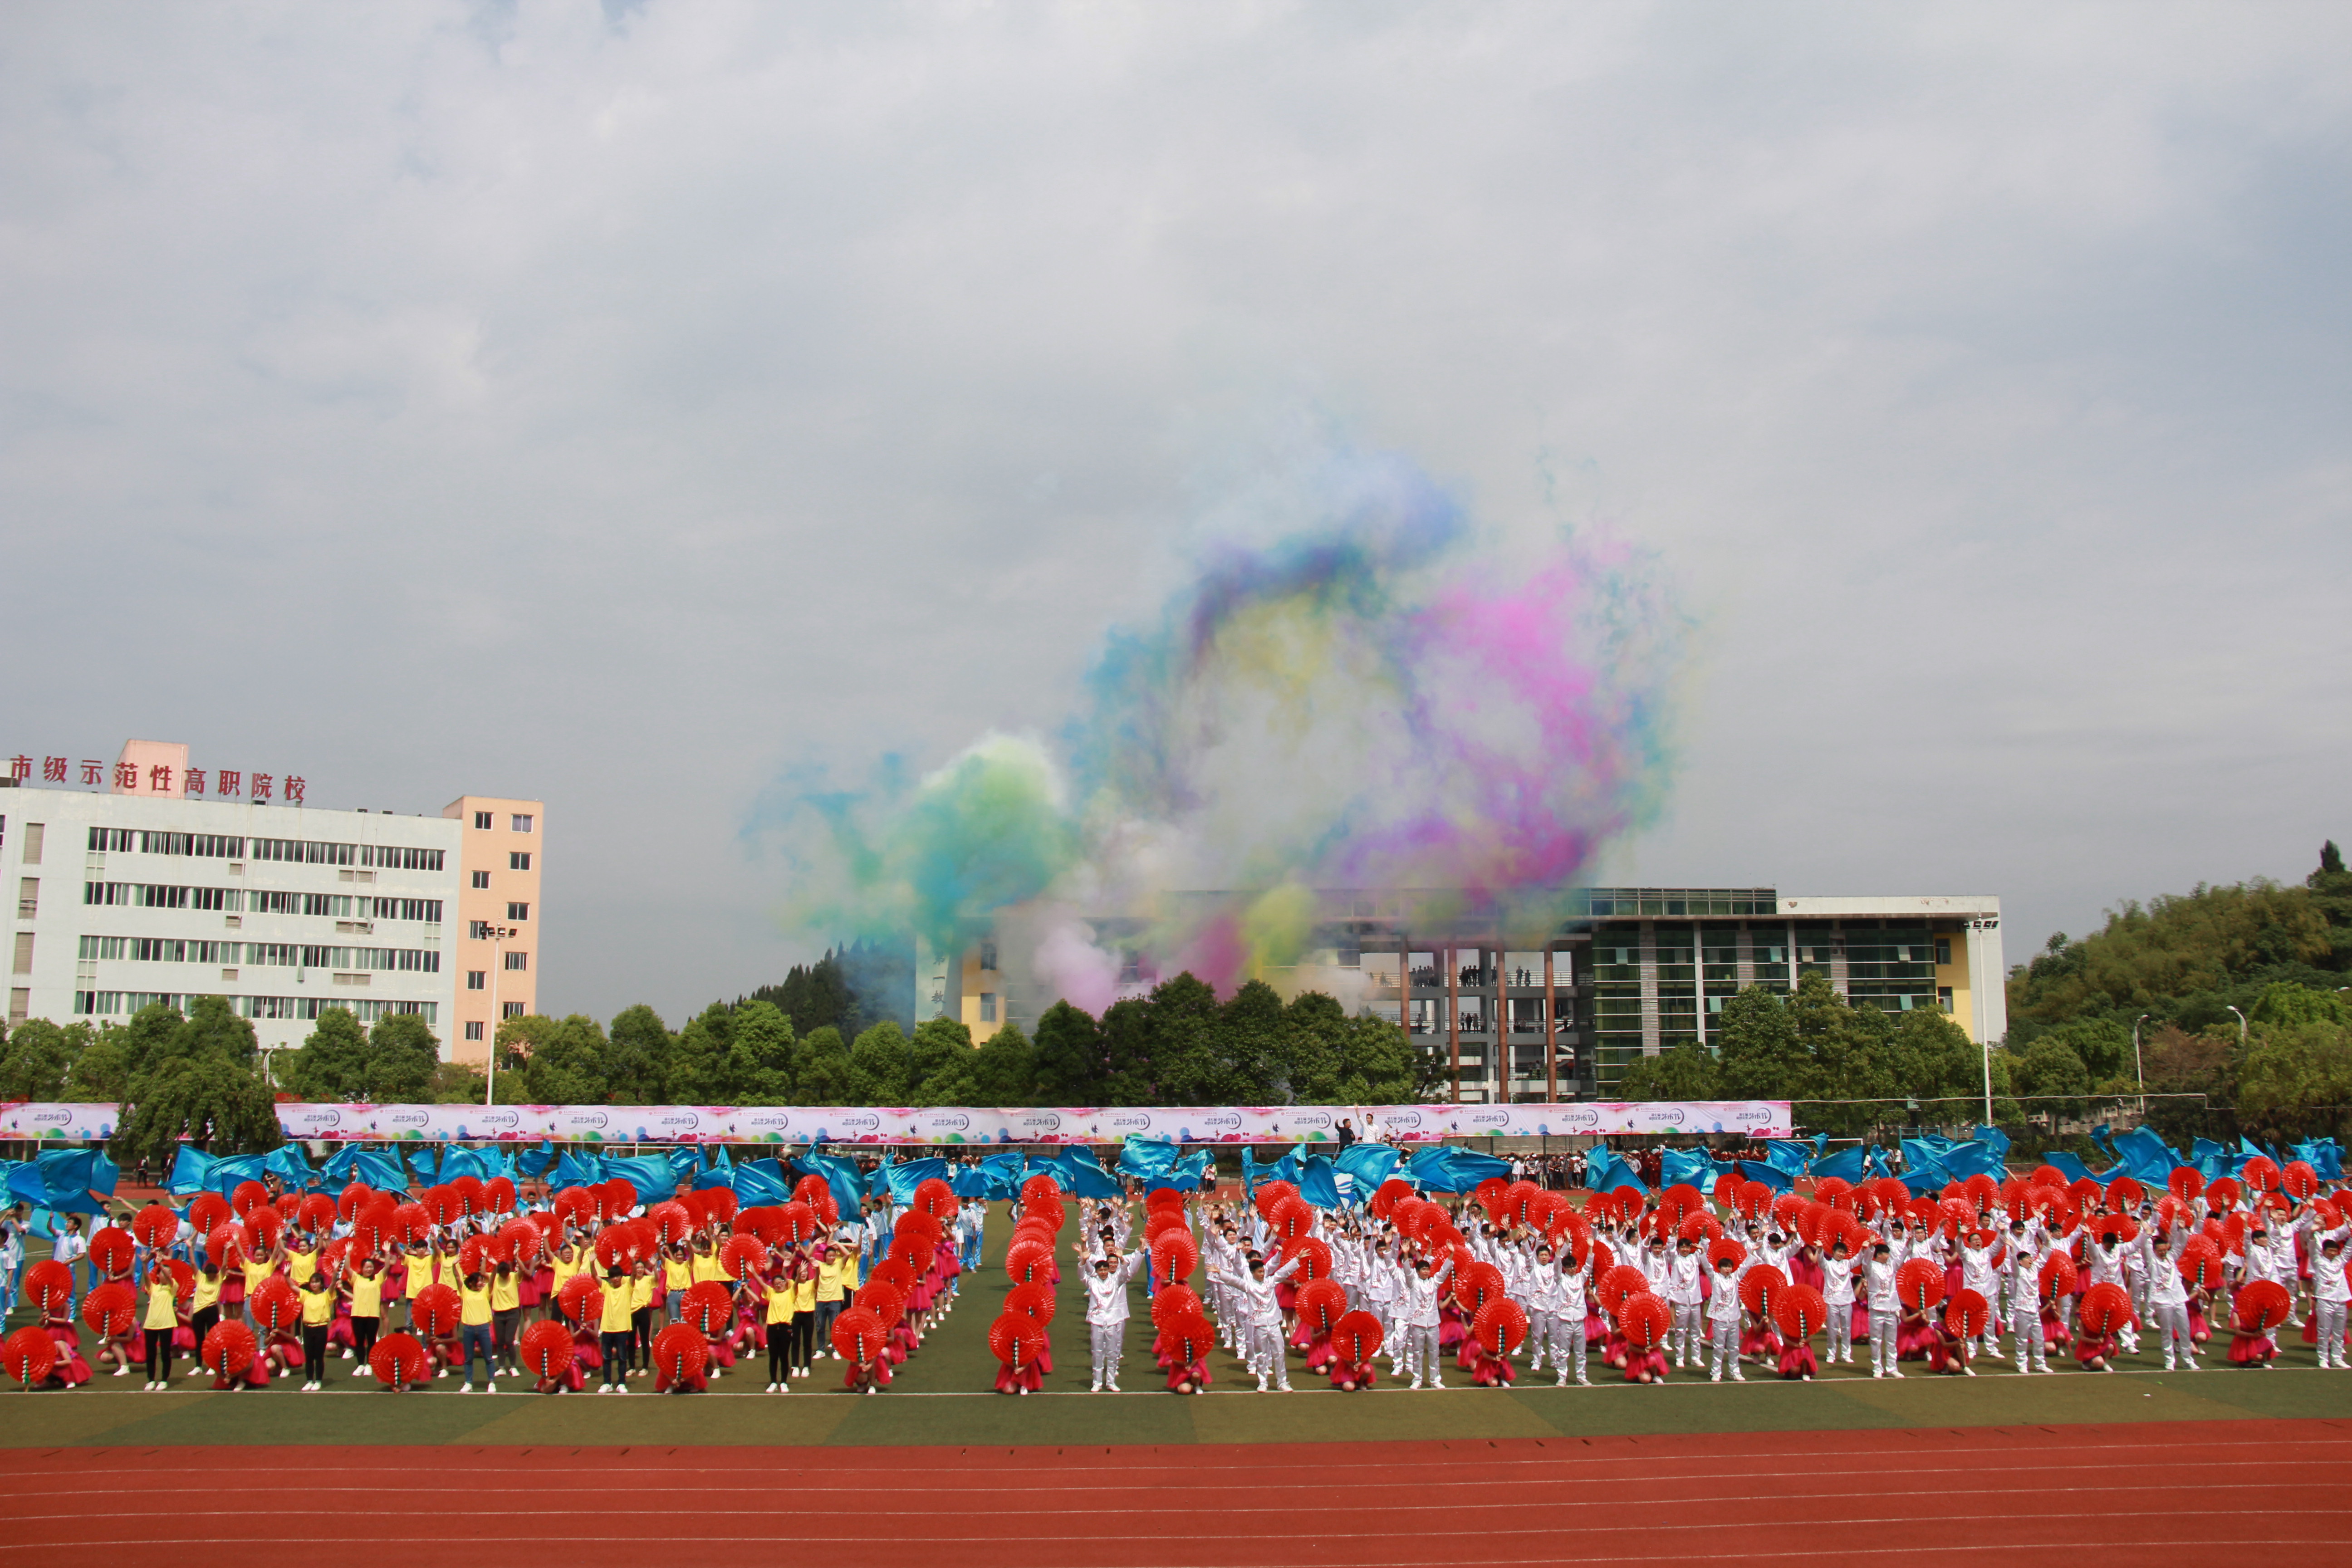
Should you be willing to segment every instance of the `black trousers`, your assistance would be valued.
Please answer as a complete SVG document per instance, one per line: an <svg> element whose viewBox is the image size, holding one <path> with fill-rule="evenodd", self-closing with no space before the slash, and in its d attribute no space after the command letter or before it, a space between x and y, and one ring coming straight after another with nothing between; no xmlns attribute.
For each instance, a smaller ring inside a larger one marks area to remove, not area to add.
<svg viewBox="0 0 2352 1568"><path fill-rule="evenodd" d="M788 1380L793 1370L792 1347L794 1336L793 1322L766 1324L766 1333L770 1383L782 1383Z"/></svg>
<svg viewBox="0 0 2352 1568"><path fill-rule="evenodd" d="M305 1323L302 1331L302 1339L306 1381L323 1382L328 1351L329 1324L311 1325Z"/></svg>
<svg viewBox="0 0 2352 1568"><path fill-rule="evenodd" d="M632 1350L635 1341L632 1331L601 1331L600 1345L604 1365L601 1374L603 1382L609 1384L619 1382L629 1368Z"/></svg>
<svg viewBox="0 0 2352 1568"><path fill-rule="evenodd" d="M200 1357L204 1343L212 1328L217 1323L221 1310L216 1305L194 1310L192 1314L191 1324Z"/></svg>
<svg viewBox="0 0 2352 1568"><path fill-rule="evenodd" d="M652 1309L648 1306L635 1309L632 1314L632 1332L637 1350L636 1364L651 1366L652 1315Z"/></svg>
<svg viewBox="0 0 2352 1568"><path fill-rule="evenodd" d="M145 1329L145 1343L148 1382L168 1381L172 1373L173 1355L173 1329Z"/></svg>
<svg viewBox="0 0 2352 1568"><path fill-rule="evenodd" d="M494 1338L500 1363L510 1371L516 1367L517 1344L521 1311L520 1308L493 1311Z"/></svg>
<svg viewBox="0 0 2352 1568"><path fill-rule="evenodd" d="M797 1359L803 1371L812 1367L816 1340L816 1315L813 1312L801 1312L796 1314L793 1323L796 1336Z"/></svg>
<svg viewBox="0 0 2352 1568"><path fill-rule="evenodd" d="M377 1338L381 1321L377 1316L352 1316L352 1321L353 1332L355 1359L363 1366L367 1364Z"/></svg>

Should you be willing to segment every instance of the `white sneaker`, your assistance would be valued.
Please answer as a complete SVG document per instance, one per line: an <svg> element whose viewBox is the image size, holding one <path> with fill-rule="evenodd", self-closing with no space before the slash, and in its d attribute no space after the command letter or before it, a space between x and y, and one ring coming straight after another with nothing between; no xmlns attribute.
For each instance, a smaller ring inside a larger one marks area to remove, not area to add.
<svg viewBox="0 0 2352 1568"><path fill-rule="evenodd" d="M1580 1372L1574 1380L1578 1386L1590 1386L1589 1380L1583 1373Z"/></svg>
<svg viewBox="0 0 2352 1568"><path fill-rule="evenodd" d="M1422 1379L1415 1377L1411 1381L1410 1387L1411 1391L1420 1391L1423 1385Z"/></svg>
<svg viewBox="0 0 2352 1568"><path fill-rule="evenodd" d="M469 1382L462 1384L457 1392L463 1394L469 1394L475 1391Z"/></svg>
<svg viewBox="0 0 2352 1568"><path fill-rule="evenodd" d="M1107 1384L1108 1391L1116 1394L1120 1392L1118 1384L1114 1382Z"/></svg>
<svg viewBox="0 0 2352 1568"><path fill-rule="evenodd" d="M495 1394L498 1391L495 1383L487 1383L485 1392L488 1394Z"/></svg>
<svg viewBox="0 0 2352 1568"><path fill-rule="evenodd" d="M1286 1379L1279 1382L1277 1385L1278 1391L1286 1393L1294 1391Z"/></svg>
<svg viewBox="0 0 2352 1568"><path fill-rule="evenodd" d="M1744 1373L1736 1365L1731 1371L1730 1375L1732 1381L1738 1382L1745 1382Z"/></svg>
<svg viewBox="0 0 2352 1568"><path fill-rule="evenodd" d="M345 1346L341 1352L341 1359L349 1360L353 1359L354 1352L352 1349Z"/></svg>
<svg viewBox="0 0 2352 1568"><path fill-rule="evenodd" d="M1883 1369L1874 1367L1871 1374L1874 1379L1882 1379L1886 1375Z"/></svg>
<svg viewBox="0 0 2352 1568"><path fill-rule="evenodd" d="M1710 1373L1710 1382L1720 1383L1723 1379L1723 1374L1721 1371L1717 1370Z"/></svg>
<svg viewBox="0 0 2352 1568"><path fill-rule="evenodd" d="M1103 1384L1098 1381L1091 1383L1089 1392L1097 1394L1103 1391Z"/></svg>
<svg viewBox="0 0 2352 1568"><path fill-rule="evenodd" d="M625 1384L619 1384L614 1387L614 1392L618 1394L625 1395L631 1392L626 1388Z"/></svg>
<svg viewBox="0 0 2352 1568"><path fill-rule="evenodd" d="M1431 1386L1434 1389L1442 1390L1445 1387L1440 1376L1432 1376Z"/></svg>
<svg viewBox="0 0 2352 1568"><path fill-rule="evenodd" d="M131 1370L127 1363L117 1368L112 1375L119 1377L129 1375Z"/></svg>

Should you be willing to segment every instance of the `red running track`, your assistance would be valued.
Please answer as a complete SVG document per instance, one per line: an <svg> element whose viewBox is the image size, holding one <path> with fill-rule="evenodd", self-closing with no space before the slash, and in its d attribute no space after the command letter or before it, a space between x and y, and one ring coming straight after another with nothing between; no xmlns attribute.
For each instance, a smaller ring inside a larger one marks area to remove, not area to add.
<svg viewBox="0 0 2352 1568"><path fill-rule="evenodd" d="M0 1562L57 1562L60 1552L162 1548L137 1560L188 1568L308 1559L476 1567L548 1549L631 1562L772 1561L778 1550L835 1568L1110 1568L1486 1564L1856 1561L1945 1554L1965 1563L2145 1565L2200 1553L2286 1562L2352 1561L2351 1421L2243 1421L2155 1425L1341 1444L1094 1447L176 1447L13 1450Z"/></svg>

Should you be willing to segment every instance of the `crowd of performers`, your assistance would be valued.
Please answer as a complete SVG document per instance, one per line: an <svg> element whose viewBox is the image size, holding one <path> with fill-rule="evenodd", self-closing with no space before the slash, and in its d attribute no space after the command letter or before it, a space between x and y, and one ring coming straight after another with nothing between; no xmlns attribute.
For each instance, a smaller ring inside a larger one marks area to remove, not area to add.
<svg viewBox="0 0 2352 1568"><path fill-rule="evenodd" d="M1115 1389L1125 1322L1124 1278L1149 1269L1155 1356L1173 1392L1196 1393L1210 1381L1205 1348L1219 1342L1242 1361L1260 1391L1292 1389L1293 1353L1341 1391L1375 1387L1381 1371L1412 1389L1445 1387L1446 1360L1474 1385L1501 1386L1549 1367L1559 1385L1589 1384L1592 1360L1630 1383L1662 1384L1678 1368L1744 1383L1748 1371L1806 1381L1864 1352L1874 1377L1904 1377L1909 1362L1933 1373L1975 1376L1979 1359L2002 1357L2005 1332L2019 1373L2050 1373L2053 1361L2104 1373L2152 1336L2166 1370L2195 1370L2218 1332L2232 1365L2269 1368L2279 1357L2278 1329L2297 1326L2321 1368L2346 1368L2351 1191L2326 1191L2310 1165L2258 1160L2210 1184L2185 1167L2154 1195L2131 1177L2071 1183L2053 1166L2002 1182L1979 1175L1934 1195L1914 1195L1898 1181L1820 1181L1803 1194L1726 1177L1710 1201L1690 1186L1571 1196L1523 1183L1486 1182L1468 1201L1433 1201L1396 1180L1383 1185L1360 1213L1310 1206L1288 1183L1262 1184L1246 1205L1194 1206L1172 1191L1148 1195L1142 1245L1130 1252L1128 1209L1108 1204L1082 1216L1096 1387ZM999 1321L1000 1388L1024 1378L1013 1321L1053 1275L1049 1244L1060 1205L1047 1194L1044 1215L1018 1220L1006 1316ZM1205 1291L1189 1283L1205 1261Z"/></svg>
<svg viewBox="0 0 2352 1568"><path fill-rule="evenodd" d="M22 1387L69 1388L143 1364L148 1391L170 1389L178 1356L197 1357L184 1376L233 1391L299 1376L303 1391L322 1390L341 1363L397 1392L455 1376L458 1392L496 1391L500 1375L546 1394L583 1391L690 1393L764 1355L766 1393L785 1394L825 1358L843 1362L845 1387L874 1394L955 1302L961 1271L977 1258L981 1218L933 1182L896 1216L841 1213L826 1183L811 1175L784 1205L741 1209L729 1189L691 1192L647 1205L625 1180L522 1197L509 1180L463 1177L405 1199L353 1184L339 1194L272 1194L257 1182L193 1198L182 1212L160 1202L89 1237L92 1286L78 1303L69 1264L53 1257L26 1269L22 1287L44 1318L0 1341L0 1367Z"/></svg>
<svg viewBox="0 0 2352 1568"><path fill-rule="evenodd" d="M1082 1285L1093 1390L1118 1392L1135 1281L1150 1300L1150 1352L1172 1393L1208 1388L1213 1346L1236 1356L1261 1390L1290 1391L1295 1359L1343 1392L1373 1388L1386 1373L1413 1389L1445 1387L1446 1363L1475 1385L1508 1386L1524 1372L1587 1384L1593 1360L1630 1383L1664 1383L1675 1369L1808 1379L1865 1354L1874 1377L1906 1377L1905 1363L1962 1376L2007 1350L2021 1374L2065 1363L2108 1373L2152 1336L2165 1368L2196 1370L2219 1334L2231 1364L2273 1366L2281 1327L2298 1327L2320 1367L2345 1368L2352 1191L2330 1190L2307 1165L2257 1160L2210 1184L2185 1167L2155 1194L2130 1177L2069 1182L2052 1166L2001 1183L1983 1174L1921 1196L1892 1179L1784 1193L1727 1176L1710 1198L1689 1186L1570 1194L1494 1179L1466 1196L1433 1199L1391 1180L1361 1208L1317 1208L1286 1182L1264 1183L1238 1205L1163 1187L1129 1201L1072 1204L1049 1174L1031 1175L1011 1208L1003 1306L988 1330L999 1392L1022 1396L1044 1388L1065 1256ZM808 1176L783 1205L742 1208L725 1188L646 1203L628 1181L520 1195L508 1180L463 1178L409 1197L370 1191L274 1195L258 1184L146 1209L89 1237L93 1285L79 1302L66 1261L34 1263L22 1282L44 1320L0 1340L0 1368L23 1387L71 1387L144 1363L148 1390L170 1388L179 1355L219 1390L299 1376L304 1390L325 1388L341 1363L395 1392L453 1377L460 1393L520 1379L538 1392L693 1392L765 1356L765 1393L783 1394L829 1357L852 1392L878 1393L955 1301L978 1255L985 1208L926 1180L907 1203L843 1215L824 1180Z"/></svg>

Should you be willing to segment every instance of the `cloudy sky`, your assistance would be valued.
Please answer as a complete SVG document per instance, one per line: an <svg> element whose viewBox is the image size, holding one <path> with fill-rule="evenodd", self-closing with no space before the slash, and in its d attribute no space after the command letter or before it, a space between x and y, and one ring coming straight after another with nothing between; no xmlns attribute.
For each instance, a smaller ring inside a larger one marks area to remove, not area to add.
<svg viewBox="0 0 2352 1568"><path fill-rule="evenodd" d="M775 977L805 946L777 927L783 868L745 829L779 779L895 752L934 764L982 731L1056 725L1106 628L1154 612L1221 489L1326 440L1412 454L1503 535L1602 521L1655 550L1702 624L1670 814L1605 870L1618 881L2000 894L2013 957L2120 899L2258 874L2300 878L2324 836L2352 837L2352 641L2343 602L2352 545L2352 7L2320 5L107 5L73 0L0 16L0 498L11 677L0 747L110 758L125 735L188 741L199 763L304 772L314 805L433 812L464 790L549 802L543 1008L605 1015L642 998L671 1016Z"/></svg>

